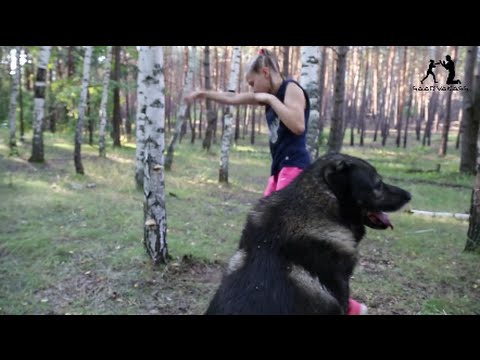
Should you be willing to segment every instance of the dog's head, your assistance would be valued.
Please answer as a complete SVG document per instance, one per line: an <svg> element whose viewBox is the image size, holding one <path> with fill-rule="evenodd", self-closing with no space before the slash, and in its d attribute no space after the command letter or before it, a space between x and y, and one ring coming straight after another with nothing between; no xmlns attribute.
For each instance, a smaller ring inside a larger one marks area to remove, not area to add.
<svg viewBox="0 0 480 360"><path fill-rule="evenodd" d="M330 189L335 195L338 200L341 207L349 214L360 214L364 225L376 229L385 229L389 227L393 229L393 225L385 212L390 212L397 211L410 201L411 197L410 193L398 187L384 183L381 177L373 166L367 162L358 158L342 154L336 154L332 155L327 155L320 160L321 164L321 176Z"/></svg>

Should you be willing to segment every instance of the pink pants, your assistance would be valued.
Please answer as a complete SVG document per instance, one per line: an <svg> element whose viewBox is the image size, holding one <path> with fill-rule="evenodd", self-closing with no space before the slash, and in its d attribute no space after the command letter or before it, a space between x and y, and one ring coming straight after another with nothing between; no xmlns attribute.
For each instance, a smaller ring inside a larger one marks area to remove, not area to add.
<svg viewBox="0 0 480 360"><path fill-rule="evenodd" d="M296 167L284 167L278 174L274 176L270 176L267 186L264 192L264 197L271 195L272 193L281 189L285 187L290 183L301 173L303 169ZM364 305L359 303L353 299L349 299L348 315L358 315L362 314L365 310L363 309Z"/></svg>
<svg viewBox="0 0 480 360"><path fill-rule="evenodd" d="M267 196L285 187L296 177L304 170L297 167L284 167L278 174L274 176L270 176L268 183L263 195Z"/></svg>

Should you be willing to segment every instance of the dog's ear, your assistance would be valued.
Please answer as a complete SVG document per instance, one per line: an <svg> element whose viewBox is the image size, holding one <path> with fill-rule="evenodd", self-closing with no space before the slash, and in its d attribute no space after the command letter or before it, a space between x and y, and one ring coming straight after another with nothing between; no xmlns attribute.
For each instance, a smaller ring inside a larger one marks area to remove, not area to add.
<svg viewBox="0 0 480 360"><path fill-rule="evenodd" d="M343 159L339 159L332 162L325 167L323 174L323 178L324 180L327 184L332 189L336 187L335 185L340 185L336 182L339 180L339 175L340 175L348 168L348 164Z"/></svg>

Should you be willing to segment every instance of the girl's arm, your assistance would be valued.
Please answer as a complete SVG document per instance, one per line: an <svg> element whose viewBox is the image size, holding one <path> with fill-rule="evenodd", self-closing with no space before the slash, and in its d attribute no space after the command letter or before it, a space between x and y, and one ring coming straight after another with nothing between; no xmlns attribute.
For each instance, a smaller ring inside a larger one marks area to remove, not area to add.
<svg viewBox="0 0 480 360"><path fill-rule="evenodd" d="M260 103L256 98L254 93L238 93L222 92L203 90L198 90L200 91L195 91L186 96L185 99L188 103L196 99L209 99L223 104L234 105L249 105L257 105Z"/></svg>
<svg viewBox="0 0 480 360"><path fill-rule="evenodd" d="M283 104L277 97L270 94L263 94L259 93L254 95L258 95L259 102L268 103L273 109L287 128L289 128L295 135L301 135L305 130L305 117L304 113L306 102L304 94L300 87L295 84L290 83L287 87Z"/></svg>

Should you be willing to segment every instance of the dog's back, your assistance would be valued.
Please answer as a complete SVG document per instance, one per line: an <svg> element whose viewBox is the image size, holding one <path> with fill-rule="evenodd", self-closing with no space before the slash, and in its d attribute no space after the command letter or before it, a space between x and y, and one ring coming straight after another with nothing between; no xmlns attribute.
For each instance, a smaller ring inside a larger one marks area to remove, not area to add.
<svg viewBox="0 0 480 360"><path fill-rule="evenodd" d="M403 190L383 183L373 167L362 160L350 156L337 154L322 157L300 174L290 185L266 198L261 199L248 216L238 250L231 258L221 283L205 314L344 314L348 308L349 281L357 260L357 245L365 233L365 225L378 229L384 229L392 224L382 211L395 211L410 200L410 194Z"/></svg>

